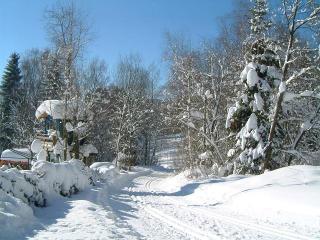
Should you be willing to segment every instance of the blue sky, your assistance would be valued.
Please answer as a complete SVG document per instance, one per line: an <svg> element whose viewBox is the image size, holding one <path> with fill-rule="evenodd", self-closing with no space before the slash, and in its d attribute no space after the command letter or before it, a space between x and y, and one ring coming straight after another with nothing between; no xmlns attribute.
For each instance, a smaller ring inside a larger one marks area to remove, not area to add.
<svg viewBox="0 0 320 240"><path fill-rule="evenodd" d="M78 0L74 2L87 13L94 33L94 38L87 50L87 55L89 58L98 57L105 60L112 70L121 56L127 55L131 53L136 54L140 54L145 64L155 63L161 70L162 79L164 79L166 72L165 64L162 60L162 54L165 47L164 32L177 32L189 38L193 44L199 43L204 38L213 38L217 33L217 26L216 21L219 16L222 16L231 11L232 5L232 0ZM57 1L49 0L9 0L0 2L0 74L2 75L3 70L10 54L15 51L23 55L26 50L33 48L44 48L50 46L45 33L43 14L46 8L52 6Z"/></svg>

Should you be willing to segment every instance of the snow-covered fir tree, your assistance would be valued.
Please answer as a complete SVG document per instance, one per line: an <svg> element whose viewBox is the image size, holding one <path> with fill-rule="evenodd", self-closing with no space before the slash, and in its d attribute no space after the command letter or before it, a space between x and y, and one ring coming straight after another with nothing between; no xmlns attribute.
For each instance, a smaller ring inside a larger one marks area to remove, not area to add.
<svg viewBox="0 0 320 240"><path fill-rule="evenodd" d="M276 48L274 42L266 37L266 33L270 25L270 21L266 19L267 11L267 5L265 0L255 0L252 11L252 17L250 21L251 25L252 36L248 39L247 46L246 60L247 64L240 76L241 81L244 85L244 91L234 106L229 109L227 118L226 127L234 132L238 132L236 136L237 140L236 147L228 152L228 157L235 157L234 172L241 173L259 173L262 169L262 161L264 154L264 150L267 145L267 141L270 125L270 121L269 117L272 110L272 104L274 100L274 90L279 88L281 76L279 73L279 58L276 53Z"/></svg>
<svg viewBox="0 0 320 240"><path fill-rule="evenodd" d="M4 149L13 147L13 143L12 138L14 137L15 131L12 124L12 120L14 120L14 116L12 116L13 112L12 110L16 105L18 101L19 94L20 82L22 77L21 75L21 71L19 67L19 61L20 57L17 53L13 53L10 57L9 61L7 65L2 79L2 83L0 87L0 109L1 113L0 118L0 150L4 150Z"/></svg>
<svg viewBox="0 0 320 240"><path fill-rule="evenodd" d="M259 36L259 35L264 33L271 25L272 24L270 20L266 19L266 16L268 12L267 0L250 0L254 3L254 7L251 10L251 17L250 21L251 29L252 33L253 33Z"/></svg>

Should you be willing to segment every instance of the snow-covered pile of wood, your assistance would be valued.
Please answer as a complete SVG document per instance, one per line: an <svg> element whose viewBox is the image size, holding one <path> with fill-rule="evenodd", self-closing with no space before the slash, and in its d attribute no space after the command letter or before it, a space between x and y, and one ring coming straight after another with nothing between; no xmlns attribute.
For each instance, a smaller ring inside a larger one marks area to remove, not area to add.
<svg viewBox="0 0 320 240"><path fill-rule="evenodd" d="M58 195L68 196L84 189L93 184L93 179L91 170L84 165L80 160L72 160L62 163L53 163L42 161L37 162L33 165L32 170L22 171L15 169L0 170L0 190L10 195L23 201L23 202L37 206L46 206L49 200Z"/></svg>

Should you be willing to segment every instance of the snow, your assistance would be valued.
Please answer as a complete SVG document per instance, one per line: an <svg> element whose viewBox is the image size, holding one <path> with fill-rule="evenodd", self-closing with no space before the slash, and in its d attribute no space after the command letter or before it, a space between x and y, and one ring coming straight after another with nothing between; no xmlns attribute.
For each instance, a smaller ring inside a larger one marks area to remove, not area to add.
<svg viewBox="0 0 320 240"><path fill-rule="evenodd" d="M248 72L247 77L247 83L249 88L256 86L259 82L259 78L260 79L257 74L256 70L252 69L251 68Z"/></svg>
<svg viewBox="0 0 320 240"><path fill-rule="evenodd" d="M280 84L279 89L279 93L284 93L286 90L286 83L282 81Z"/></svg>
<svg viewBox="0 0 320 240"><path fill-rule="evenodd" d="M68 132L72 132L74 130L72 124L69 122L67 122L65 126L67 131Z"/></svg>
<svg viewBox="0 0 320 240"><path fill-rule="evenodd" d="M0 231L1 231L0 235L0 239L7 239L5 240L14 239L23 239L23 234L26 230L27 227L32 225L35 221L35 217L34 217L32 208L25 203L21 200L10 195L0 189Z"/></svg>
<svg viewBox="0 0 320 240"><path fill-rule="evenodd" d="M13 161L17 161L28 162L28 157L31 157L31 153L29 149L27 148L15 148L13 152L11 149L7 149L2 152L1 156L1 160Z"/></svg>
<svg viewBox="0 0 320 240"><path fill-rule="evenodd" d="M131 171L121 171L109 162L97 162L86 168L80 161L75 160L59 164L44 162L37 163L31 171L20 171L16 169L0 170L0 186L8 186L12 193L7 194L7 190L0 190L0 239L144 239L224 239L277 240L318 239L320 235L320 166L295 166L285 167L256 176L231 175L227 177L220 177L229 169L215 165L216 175L205 175L197 169L191 169L175 174L173 168L163 168L165 163L178 161L179 156L178 145L182 140L181 136L159 139L159 147L157 153L159 165L151 168L133 167ZM48 199L47 207L41 208L27 206L24 196L35 196L36 189L39 195ZM74 190L73 185L82 192L64 199L60 194L67 195ZM212 155L205 151L199 158L206 159ZM94 175L98 181L94 185L90 185Z"/></svg>
<svg viewBox="0 0 320 240"><path fill-rule="evenodd" d="M109 162L96 162L91 165L90 168L91 169L96 173L96 177L101 180L109 180L116 177L116 176L120 174L118 170L113 163Z"/></svg>
<svg viewBox="0 0 320 240"><path fill-rule="evenodd" d="M246 132L251 132L249 131L253 130L257 128L257 118L255 114L256 113L252 113L249 118L246 124L245 129L246 127Z"/></svg>
<svg viewBox="0 0 320 240"><path fill-rule="evenodd" d="M44 116L50 115L54 119L63 119L65 115L65 110L64 102L60 100L46 100L41 103L41 104L37 109L35 114L37 119L39 119Z"/></svg>
<svg viewBox="0 0 320 240"><path fill-rule="evenodd" d="M195 110L191 110L190 112L190 116L196 119L204 119L204 114L200 112Z"/></svg>
<svg viewBox="0 0 320 240"><path fill-rule="evenodd" d="M226 126L225 126L226 128L230 128L231 124L231 120L234 114L237 110L237 107L230 107L228 110L228 112L226 122Z"/></svg>
<svg viewBox="0 0 320 240"><path fill-rule="evenodd" d="M34 139L31 145L31 151L34 153L38 153L43 149L42 144L42 143L39 139L35 139L35 141Z"/></svg>
<svg viewBox="0 0 320 240"><path fill-rule="evenodd" d="M193 122L189 121L186 123L187 126L191 128L195 128L195 126Z"/></svg>
<svg viewBox="0 0 320 240"><path fill-rule="evenodd" d="M68 100L67 107L66 109L65 102L61 100L44 100L37 109L35 115L37 119L40 119L49 115L54 119L64 119L64 118L68 119L72 119L73 116L77 115L81 115L83 114L83 110L81 106L81 102L73 100L69 101Z"/></svg>
<svg viewBox="0 0 320 240"><path fill-rule="evenodd" d="M309 97L313 98L320 99L320 93L317 93L313 91L307 90L298 94L290 92L285 92L284 97L284 101L286 102L294 100L296 98L305 97Z"/></svg>
<svg viewBox="0 0 320 240"><path fill-rule="evenodd" d="M91 144L84 144L80 146L80 151L83 155L83 156L87 157L91 154L98 154L98 149L97 151L96 147Z"/></svg>
<svg viewBox="0 0 320 240"><path fill-rule="evenodd" d="M37 161L46 161L47 155L47 153L45 149L41 149L43 150L40 150L36 156L37 157Z"/></svg>
<svg viewBox="0 0 320 240"><path fill-rule="evenodd" d="M46 203L46 199L40 186L40 179L35 172L31 171L20 171L16 168L12 168L4 171L0 171L0 190L1 190L21 200L27 204L33 204L39 206L44 206Z"/></svg>
<svg viewBox="0 0 320 240"><path fill-rule="evenodd" d="M206 90L205 93L206 98L208 99L212 99L213 97L213 96L210 92L210 90Z"/></svg>
<svg viewBox="0 0 320 240"><path fill-rule="evenodd" d="M64 196L69 196L79 191L83 191L86 187L87 188L93 184L93 178L90 169L86 167L80 160L73 159L67 162L59 163L52 163L45 161L40 161L35 163L32 167L32 171L36 173L41 177L42 183L41 187L45 194L49 199L58 193Z"/></svg>
<svg viewBox="0 0 320 240"><path fill-rule="evenodd" d="M316 239L320 236L319 226L320 208L318 201L320 194L320 167L310 166L291 166L268 172L258 176L251 176L231 175L227 177L217 177L213 176L199 179L192 179L193 173L189 170L175 175L171 172L158 167L153 169L133 168L133 172L121 172L115 168L113 164L108 162L101 162L90 165L91 170L99 172L100 176L104 176L103 181L70 198L58 198L46 208L37 208L32 214L32 209L17 199L9 195L0 193L0 197L16 207L9 209L7 204L0 203L0 221L10 224L10 213L25 217L20 219L14 218L12 226L20 226L21 231L25 231L21 238L42 239L214 239ZM16 230L12 228L7 228L6 239L13 239L16 234ZM32 223L32 230L23 228ZM221 173L226 169L220 169ZM9 215L5 216L3 212Z"/></svg>
<svg viewBox="0 0 320 240"><path fill-rule="evenodd" d="M251 62L248 64L247 65L242 72L241 71L240 77L242 81L246 81L248 76L247 76L249 71L251 70L255 70L257 68L257 64L253 62Z"/></svg>
<svg viewBox="0 0 320 240"><path fill-rule="evenodd" d="M231 150L230 148L227 154L228 157L231 157L235 154L236 150L232 148Z"/></svg>
<svg viewBox="0 0 320 240"><path fill-rule="evenodd" d="M68 196L89 187L93 184L93 178L91 170L85 166L80 160L72 160L64 163L53 163L42 161L37 162L33 165L31 170L20 171L15 168L8 169L4 171L0 171L0 189L26 203L38 206L44 206L51 202L58 195Z"/></svg>
<svg viewBox="0 0 320 240"><path fill-rule="evenodd" d="M254 93L254 104L253 111L257 111L255 110L261 111L263 110L264 102L260 94L261 93Z"/></svg>
<svg viewBox="0 0 320 240"><path fill-rule="evenodd" d="M207 160L211 158L212 157L212 153L210 151L206 151L206 152L199 154L198 158L199 156L199 159L203 160Z"/></svg>
<svg viewBox="0 0 320 240"><path fill-rule="evenodd" d="M302 130L306 130L310 129L313 125L309 120L307 120L301 124L301 128Z"/></svg>
<svg viewBox="0 0 320 240"><path fill-rule="evenodd" d="M258 176L247 177L236 181L232 180L235 176L230 176L221 180L221 183L209 184L203 185L195 190L188 198L192 203L202 204L212 204L217 203L224 204L238 212L244 214L253 214L263 217L284 219L296 222L303 225L312 224L314 227L319 226L320 208L318 200L320 196L320 167L312 166L291 166L268 172Z"/></svg>

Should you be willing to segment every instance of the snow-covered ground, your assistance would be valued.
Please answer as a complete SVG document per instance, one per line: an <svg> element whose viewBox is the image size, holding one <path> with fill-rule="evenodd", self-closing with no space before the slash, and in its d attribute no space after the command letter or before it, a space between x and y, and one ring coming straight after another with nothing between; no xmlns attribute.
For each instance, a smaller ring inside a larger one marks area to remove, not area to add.
<svg viewBox="0 0 320 240"><path fill-rule="evenodd" d="M0 193L0 200L6 203L0 205L0 225L0 239L43 239L292 239L320 239L320 167L302 166L294 166L280 169L257 176L231 176L223 178L212 177L208 179L191 180L187 178L187 171L176 175L173 170L175 164L170 165L167 158L159 159L159 166L152 168L136 168L130 173L120 172L109 163L97 163L91 167L100 179L96 185L70 197L58 197L45 208L33 208L34 218L30 212L31 208L23 203L7 197ZM27 221L14 225L14 218L25 217ZM10 206L22 205L24 211L13 211ZM3 221L5 213L14 215L8 215L7 221ZM171 158L179 158L172 153ZM11 229L5 226L11 225L15 227ZM1 233L6 230L6 238Z"/></svg>

